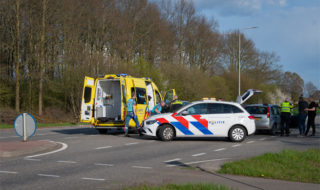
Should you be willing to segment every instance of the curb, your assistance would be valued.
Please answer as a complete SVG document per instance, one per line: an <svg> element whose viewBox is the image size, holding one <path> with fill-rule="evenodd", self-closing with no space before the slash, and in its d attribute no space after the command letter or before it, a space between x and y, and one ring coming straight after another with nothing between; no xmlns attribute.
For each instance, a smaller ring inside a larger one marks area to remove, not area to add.
<svg viewBox="0 0 320 190"><path fill-rule="evenodd" d="M11 150L0 150L0 158L10 158L22 156L27 155L44 152L53 150L57 149L61 147L61 145L56 143L52 141L31 141L34 143L39 143L39 145L28 148L22 148L24 149L18 148ZM24 142L6 142L7 144L5 145L10 146L10 143L16 145ZM0 144L2 147L1 143Z"/></svg>

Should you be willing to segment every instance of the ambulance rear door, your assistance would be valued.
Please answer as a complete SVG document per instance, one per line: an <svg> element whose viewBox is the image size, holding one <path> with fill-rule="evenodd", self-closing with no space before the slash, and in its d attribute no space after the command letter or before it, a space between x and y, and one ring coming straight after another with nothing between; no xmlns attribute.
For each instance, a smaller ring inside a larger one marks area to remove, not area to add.
<svg viewBox="0 0 320 190"><path fill-rule="evenodd" d="M133 89L132 87L131 91L136 93L136 110L139 122L140 123L146 118L146 114L148 101L147 98L146 85L145 80L141 79L134 79L132 80L133 84Z"/></svg>
<svg viewBox="0 0 320 190"><path fill-rule="evenodd" d="M120 77L121 93L121 120L124 121L125 121L126 115L126 104L128 99L129 99L127 95L127 88L126 79L124 77Z"/></svg>
<svg viewBox="0 0 320 190"><path fill-rule="evenodd" d="M95 93L95 79L90 77L87 77L86 75L84 82L82 100L81 106L80 121L83 122L89 122L92 120L93 116L93 108Z"/></svg>

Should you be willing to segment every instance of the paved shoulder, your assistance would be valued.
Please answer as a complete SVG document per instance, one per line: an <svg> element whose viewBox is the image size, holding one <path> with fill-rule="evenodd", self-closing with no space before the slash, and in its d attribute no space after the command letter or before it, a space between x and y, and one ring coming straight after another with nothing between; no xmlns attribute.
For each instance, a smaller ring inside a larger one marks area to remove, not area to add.
<svg viewBox="0 0 320 190"><path fill-rule="evenodd" d="M59 148L61 145L52 141L42 140L33 140L35 141L30 141L24 142L20 141L16 141L0 142L0 158L6 158L22 156L47 151L53 150Z"/></svg>

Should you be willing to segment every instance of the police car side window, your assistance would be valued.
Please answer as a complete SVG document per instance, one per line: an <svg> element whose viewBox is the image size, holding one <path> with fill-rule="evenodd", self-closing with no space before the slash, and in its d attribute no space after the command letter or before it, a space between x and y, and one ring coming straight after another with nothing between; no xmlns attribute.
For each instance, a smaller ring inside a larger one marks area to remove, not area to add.
<svg viewBox="0 0 320 190"><path fill-rule="evenodd" d="M208 114L220 114L224 113L224 109L222 104L211 103L209 104L208 105Z"/></svg>
<svg viewBox="0 0 320 190"><path fill-rule="evenodd" d="M239 108L235 106L231 105L232 107L233 114L234 113L243 113L243 111Z"/></svg>
<svg viewBox="0 0 320 190"><path fill-rule="evenodd" d="M203 114L207 114L207 104L198 104L193 106L192 106L186 109L188 110L185 111L188 111L189 115L196 115Z"/></svg>

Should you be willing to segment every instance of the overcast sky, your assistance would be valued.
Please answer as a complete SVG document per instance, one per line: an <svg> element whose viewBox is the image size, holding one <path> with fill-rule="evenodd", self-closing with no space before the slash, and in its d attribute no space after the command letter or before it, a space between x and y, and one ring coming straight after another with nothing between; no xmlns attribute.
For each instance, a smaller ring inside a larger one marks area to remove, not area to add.
<svg viewBox="0 0 320 190"><path fill-rule="evenodd" d="M219 23L219 32L229 32L233 30L241 29L258 25L258 29L246 30L242 31L246 36L254 41L259 50L271 52L276 52L280 59L280 63L283 67L284 71L296 72L304 79L305 83L311 80L320 90L320 0L193 0L194 4L198 13L202 14L209 18L213 18Z"/></svg>

